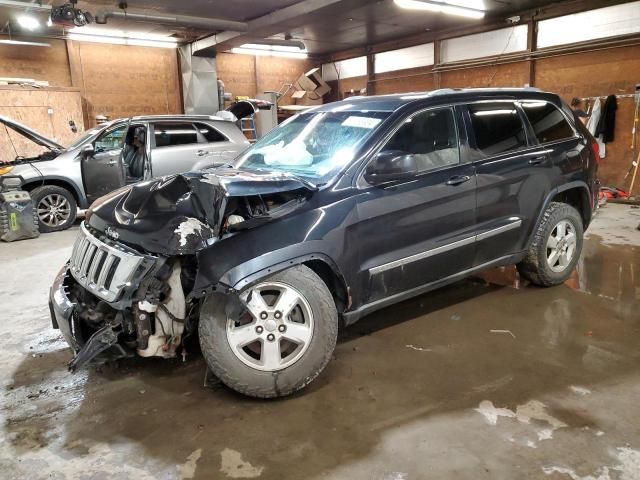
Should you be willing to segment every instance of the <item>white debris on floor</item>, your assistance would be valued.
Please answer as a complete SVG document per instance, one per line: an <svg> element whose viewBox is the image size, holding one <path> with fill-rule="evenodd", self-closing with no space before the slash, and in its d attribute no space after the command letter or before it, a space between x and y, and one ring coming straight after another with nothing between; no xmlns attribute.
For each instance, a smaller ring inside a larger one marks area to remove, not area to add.
<svg viewBox="0 0 640 480"><path fill-rule="evenodd" d="M572 468L556 466L545 466L542 470L547 475L551 475L555 473L566 475L572 480L611 480L615 479L624 480L640 480L640 451L625 447L616 448L616 452L614 455L617 459L619 463L613 466L604 466L600 468L594 473L585 475L580 475ZM617 472L611 477L611 471Z"/></svg>
<svg viewBox="0 0 640 480"><path fill-rule="evenodd" d="M244 461L240 452L227 448L221 451L221 466L220 471L230 478L254 478L259 477L262 473L264 467L255 467L248 462Z"/></svg>

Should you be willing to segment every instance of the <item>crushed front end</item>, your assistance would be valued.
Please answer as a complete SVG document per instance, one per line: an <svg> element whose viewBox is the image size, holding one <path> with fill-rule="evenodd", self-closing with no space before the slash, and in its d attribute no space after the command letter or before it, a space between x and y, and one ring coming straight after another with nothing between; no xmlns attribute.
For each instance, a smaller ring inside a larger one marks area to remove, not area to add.
<svg viewBox="0 0 640 480"><path fill-rule="evenodd" d="M96 201L89 210L76 241L70 259L57 276L51 289L49 301L54 328L59 328L76 355L69 365L71 372L92 361L98 362L130 356L171 358L180 353L185 354L184 339L197 331L200 298L192 293L200 267L197 253L213 248L248 229L255 228L291 211L301 205L309 191L305 185L287 176L249 175L226 168L202 173L176 175L137 184L114 192Z"/></svg>
<svg viewBox="0 0 640 480"><path fill-rule="evenodd" d="M83 224L69 261L58 275L51 290L50 303L54 327L58 327L76 354L69 367L72 372L93 359L114 359L133 355L170 357L175 356L177 348L181 343L186 315L186 305L182 285L182 269L180 260L144 254L108 238Z"/></svg>

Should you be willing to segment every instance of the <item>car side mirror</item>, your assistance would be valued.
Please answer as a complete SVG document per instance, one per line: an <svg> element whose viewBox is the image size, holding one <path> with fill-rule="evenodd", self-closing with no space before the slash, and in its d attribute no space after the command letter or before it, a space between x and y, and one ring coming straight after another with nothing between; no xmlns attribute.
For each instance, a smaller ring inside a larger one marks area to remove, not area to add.
<svg viewBox="0 0 640 480"><path fill-rule="evenodd" d="M416 160L414 155L401 151L393 150L395 151L387 151L378 153L374 159L370 162L365 171L364 177L367 182L374 185L392 181L413 178L418 172Z"/></svg>
<svg viewBox="0 0 640 480"><path fill-rule="evenodd" d="M81 148L81 153L86 156L89 156L95 153L95 150L93 144L90 143L85 145Z"/></svg>

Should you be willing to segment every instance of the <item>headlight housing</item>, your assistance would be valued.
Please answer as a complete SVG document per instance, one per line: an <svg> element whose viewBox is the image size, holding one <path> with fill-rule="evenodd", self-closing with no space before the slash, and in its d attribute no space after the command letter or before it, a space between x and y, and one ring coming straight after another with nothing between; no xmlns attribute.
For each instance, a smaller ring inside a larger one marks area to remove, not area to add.
<svg viewBox="0 0 640 480"><path fill-rule="evenodd" d="M13 166L3 167L1 166L1 162L0 165L0 175L4 175L10 173L14 168Z"/></svg>

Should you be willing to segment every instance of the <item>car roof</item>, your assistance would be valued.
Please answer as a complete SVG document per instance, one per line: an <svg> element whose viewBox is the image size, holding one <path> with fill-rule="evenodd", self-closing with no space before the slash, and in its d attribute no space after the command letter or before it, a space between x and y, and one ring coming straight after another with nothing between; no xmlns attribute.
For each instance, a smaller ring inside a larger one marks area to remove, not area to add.
<svg viewBox="0 0 640 480"><path fill-rule="evenodd" d="M430 91L373 96L364 96L350 97L341 101L322 105L312 109L308 112L329 111L383 111L392 112L404 106L415 102L426 103L440 103L448 101L465 101L496 98L532 99L557 101L557 95L534 88L526 87L524 88L495 88L441 89Z"/></svg>
<svg viewBox="0 0 640 480"><path fill-rule="evenodd" d="M188 120L213 121L225 121L224 119L218 116L212 115L196 115L176 114L171 115L157 115L135 116L130 118L131 121L155 121L178 120Z"/></svg>

